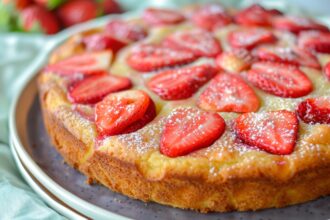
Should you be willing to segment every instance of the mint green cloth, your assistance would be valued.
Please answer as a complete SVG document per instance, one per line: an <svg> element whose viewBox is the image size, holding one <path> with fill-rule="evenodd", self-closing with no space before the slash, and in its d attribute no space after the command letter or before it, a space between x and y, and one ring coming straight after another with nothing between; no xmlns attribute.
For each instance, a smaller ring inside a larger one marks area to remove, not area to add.
<svg viewBox="0 0 330 220"><path fill-rule="evenodd" d="M8 119L8 113L12 98L22 84L24 76L22 74L24 70L33 60L41 49L45 42L45 37L38 35L16 34L0 34L0 219L22 219L26 220L33 219L65 219L46 205L39 196L35 194L22 178L15 165L9 148ZM161 6L165 5L175 7L181 6L189 2L201 2L197 0L176 0L169 1L163 0L157 1L149 0L145 1L135 0L121 0L125 7L129 9L140 9L148 5ZM285 11L297 11L297 7L289 7L281 1L275 0L262 1L272 7L276 7ZM226 1L222 0L226 4L245 5L250 4L253 0L236 0ZM328 17L325 16L320 19L330 25ZM317 4L317 0L311 4ZM299 0L295 0L297 3Z"/></svg>
<svg viewBox="0 0 330 220"><path fill-rule="evenodd" d="M20 219L24 220L35 219L65 219L62 216L46 205L44 201L30 188L22 178L15 164L9 147L8 120L8 113L10 106L10 102L21 84L23 76L21 74L24 69L28 66L39 51L44 40L43 36L19 35L10 35L0 35L0 121L0 219Z"/></svg>

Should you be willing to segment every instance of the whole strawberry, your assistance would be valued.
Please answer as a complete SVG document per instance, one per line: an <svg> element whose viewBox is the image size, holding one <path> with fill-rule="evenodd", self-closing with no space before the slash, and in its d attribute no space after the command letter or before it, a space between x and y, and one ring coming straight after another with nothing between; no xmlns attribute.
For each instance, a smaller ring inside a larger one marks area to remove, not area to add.
<svg viewBox="0 0 330 220"><path fill-rule="evenodd" d="M23 31L30 32L42 32L48 34L53 34L57 33L60 29L60 26L58 21L55 15L48 11L43 7L38 5L32 5L22 10L22 11L19 17L19 26Z"/></svg>
<svg viewBox="0 0 330 220"><path fill-rule="evenodd" d="M97 1L99 5L100 10L105 14L120 13L123 11L121 7L116 0L97 0Z"/></svg>
<svg viewBox="0 0 330 220"><path fill-rule="evenodd" d="M65 27L67 27L80 23L84 22L91 19L96 18L99 14L98 6L97 5L95 1L91 0L73 0L67 2L60 7L59 8L57 12L57 14L62 23Z"/></svg>

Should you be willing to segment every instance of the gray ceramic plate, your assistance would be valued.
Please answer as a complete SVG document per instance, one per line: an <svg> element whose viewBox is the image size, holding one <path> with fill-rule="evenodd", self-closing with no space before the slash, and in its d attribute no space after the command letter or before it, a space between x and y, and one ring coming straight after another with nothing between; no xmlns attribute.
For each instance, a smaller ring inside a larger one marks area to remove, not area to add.
<svg viewBox="0 0 330 220"><path fill-rule="evenodd" d="M144 203L113 192L102 186L98 185L90 186L85 183L85 177L78 172L66 165L61 157L49 143L49 139L44 128L40 108L37 99L37 93L35 75L43 65L47 59L48 55L51 50L68 36L76 32L104 24L106 20L99 20L94 22L82 25L62 33L45 44L43 51L33 64L27 68L23 82L23 86L13 102L10 118L10 127L12 146L28 172L30 172L41 185L44 189L48 191L68 206L86 216L96 219L125 219L129 218L140 219L231 219L302 219L330 219L330 197L323 198L312 202L280 209L271 209L254 212L242 212L201 214L196 212L172 208L153 203ZM49 205L55 208L54 203L48 201ZM37 193L42 194L38 189Z"/></svg>

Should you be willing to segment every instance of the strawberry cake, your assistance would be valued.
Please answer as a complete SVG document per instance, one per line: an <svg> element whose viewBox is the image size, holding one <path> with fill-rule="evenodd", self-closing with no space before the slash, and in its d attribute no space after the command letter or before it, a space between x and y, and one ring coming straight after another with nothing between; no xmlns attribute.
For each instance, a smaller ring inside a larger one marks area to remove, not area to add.
<svg viewBox="0 0 330 220"><path fill-rule="evenodd" d="M147 8L139 18L129 19L113 19L105 26L73 35L53 52L38 78L39 93L46 127L53 144L68 164L85 174L89 183L100 183L112 190L136 199L205 212L214 211L218 212L252 210L292 205L330 195L330 33L327 27L309 18L286 15L277 10L269 9L256 5L241 10L227 9L218 4L191 5L179 11L167 9Z"/></svg>

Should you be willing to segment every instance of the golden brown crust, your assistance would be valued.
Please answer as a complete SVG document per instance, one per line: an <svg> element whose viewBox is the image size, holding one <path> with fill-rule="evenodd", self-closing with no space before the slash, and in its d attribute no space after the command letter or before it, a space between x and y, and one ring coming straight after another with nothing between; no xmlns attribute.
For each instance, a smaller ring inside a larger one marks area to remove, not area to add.
<svg viewBox="0 0 330 220"><path fill-rule="evenodd" d="M96 151L82 166L77 166L77 162L84 152L88 147L68 131L58 119L44 108L45 104L42 104L45 123L53 143L64 158L67 163L81 171L89 177L105 185L114 191L122 193L130 197L146 201L154 201L159 203L181 208L198 210L202 212L215 211L222 212L236 210L254 210L273 207L281 207L311 200L326 195L330 194L330 175L324 175L330 172L330 167L318 168L312 169L298 174L289 180L284 182L278 182L266 178L244 179L235 179L216 184L203 179L193 178L186 176L167 176L158 180L150 180L143 175L135 164L129 163L111 156L105 151Z"/></svg>

